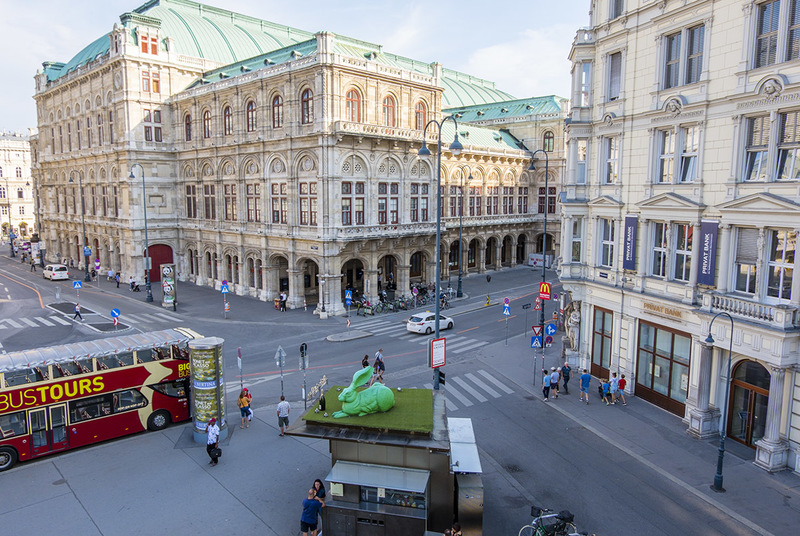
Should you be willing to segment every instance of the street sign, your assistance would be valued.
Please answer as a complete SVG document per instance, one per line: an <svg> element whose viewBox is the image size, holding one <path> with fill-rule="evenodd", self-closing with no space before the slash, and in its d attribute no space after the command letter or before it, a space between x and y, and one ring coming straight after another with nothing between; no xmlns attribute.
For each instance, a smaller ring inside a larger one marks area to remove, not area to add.
<svg viewBox="0 0 800 536"><path fill-rule="evenodd" d="M543 326L537 325L536 326L532 326L532 328L534 336L541 336L543 328Z"/></svg>
<svg viewBox="0 0 800 536"><path fill-rule="evenodd" d="M503 308L503 315L506 316L510 316L510 306L506 304Z"/></svg>
<svg viewBox="0 0 800 536"><path fill-rule="evenodd" d="M417 295L418 293L419 292L417 287L413 287L412 290L412 294Z"/></svg>
<svg viewBox="0 0 800 536"><path fill-rule="evenodd" d="M73 289L75 289L77 290L82 288L82 282L78 280L74 280L76 281L73 281Z"/></svg>
<svg viewBox="0 0 800 536"><path fill-rule="evenodd" d="M223 282L222 286L221 284L220 292L223 294L229 293L229 289L227 283Z"/></svg>
<svg viewBox="0 0 800 536"><path fill-rule="evenodd" d="M117 325L118 327L119 321L118 317L114 317L113 320L113 324L116 328Z"/></svg>
<svg viewBox="0 0 800 536"><path fill-rule="evenodd" d="M552 295L552 299L554 300L558 300L559 298L559 297L558 293L553 293Z"/></svg>
<svg viewBox="0 0 800 536"><path fill-rule="evenodd" d="M538 311L541 310L541 306L539 302L537 301L534 307L534 310Z"/></svg>
<svg viewBox="0 0 800 536"><path fill-rule="evenodd" d="M286 354L282 347L283 346L279 346L276 352L275 356L276 366L283 367L283 366L285 362Z"/></svg>
<svg viewBox="0 0 800 536"><path fill-rule="evenodd" d="M345 301L347 307L350 307L352 302L351 298L347 297Z"/></svg>
<svg viewBox="0 0 800 536"><path fill-rule="evenodd" d="M115 308L111 310L110 313L113 318L116 318L120 316L120 310L116 308Z"/></svg>
<svg viewBox="0 0 800 536"><path fill-rule="evenodd" d="M96 259L94 265L95 263L95 268L98 272L100 270L101 264L100 260L98 259Z"/></svg>
<svg viewBox="0 0 800 536"><path fill-rule="evenodd" d="M550 322L545 325L545 334L550 336L554 335L557 331L557 327L554 323Z"/></svg>
<svg viewBox="0 0 800 536"><path fill-rule="evenodd" d="M345 290L345 296L346 300L352 300L352 290Z"/></svg>
<svg viewBox="0 0 800 536"><path fill-rule="evenodd" d="M544 340L546 347L551 347L553 341L553 337L548 335L549 336L546 336Z"/></svg>
<svg viewBox="0 0 800 536"><path fill-rule="evenodd" d="M348 318L346 321L346 322L348 329L351 325L351 322Z"/></svg>
<svg viewBox="0 0 800 536"><path fill-rule="evenodd" d="M504 303L505 305L509 305L510 301L508 297L505 297L504 299Z"/></svg>
<svg viewBox="0 0 800 536"><path fill-rule="evenodd" d="M543 300L551 300L551 285L545 281L540 284L540 298Z"/></svg>
<svg viewBox="0 0 800 536"><path fill-rule="evenodd" d="M530 308L532 304L531 303L527 303L522 305L522 309L525 310L530 309Z"/></svg>
<svg viewBox="0 0 800 536"><path fill-rule="evenodd" d="M535 301L536 301L537 304L540 304L541 302L541 298L539 297L537 297Z"/></svg>
<svg viewBox="0 0 800 536"><path fill-rule="evenodd" d="M91 247L85 245L83 249L84 257L90 257L92 252Z"/></svg>
<svg viewBox="0 0 800 536"><path fill-rule="evenodd" d="M542 337L540 336L534 336L532 337L531 338L531 348L541 348L542 346Z"/></svg>
<svg viewBox="0 0 800 536"><path fill-rule="evenodd" d="M441 338L439 339L432 339L430 342L430 363L432 368L436 368L446 365L446 338Z"/></svg>

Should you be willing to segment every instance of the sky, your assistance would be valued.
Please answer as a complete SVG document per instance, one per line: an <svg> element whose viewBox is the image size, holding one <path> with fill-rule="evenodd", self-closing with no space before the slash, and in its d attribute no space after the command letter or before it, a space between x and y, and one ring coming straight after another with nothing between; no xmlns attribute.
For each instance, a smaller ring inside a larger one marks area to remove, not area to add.
<svg viewBox="0 0 800 536"><path fill-rule="evenodd" d="M588 26L590 0L502 0L495 2L480 0L453 1L323 0L284 1L258 0L206 0L207 4L312 32L323 30L382 45L385 51L425 62L440 62L446 67L496 82L498 88L519 98L554 94L569 98L570 76L569 49L578 28ZM27 132L27 128L36 126L33 77L44 61L67 61L88 44L110 30L121 14L144 4L146 0L0 0L0 35L4 36L4 46L0 48L2 79L0 83L0 131Z"/></svg>

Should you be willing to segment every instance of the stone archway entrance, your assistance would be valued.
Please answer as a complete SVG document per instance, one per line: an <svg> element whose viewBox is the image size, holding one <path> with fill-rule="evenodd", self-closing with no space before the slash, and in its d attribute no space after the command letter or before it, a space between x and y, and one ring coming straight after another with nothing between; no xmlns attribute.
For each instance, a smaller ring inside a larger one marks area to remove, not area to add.
<svg viewBox="0 0 800 536"><path fill-rule="evenodd" d="M342 294L341 299L344 300L344 291L349 289L355 291L353 294L353 300L362 297L365 291L364 284L364 265L359 259L351 259L344 264L341 272L343 276L342 283Z"/></svg>
<svg viewBox="0 0 800 536"><path fill-rule="evenodd" d="M173 252L171 246L161 244L151 245L150 244L148 253L151 259L150 282L159 282L161 279L161 272L160 268L161 264L166 264L173 263Z"/></svg>
<svg viewBox="0 0 800 536"><path fill-rule="evenodd" d="M425 277L426 256L424 252L418 251L411 255L410 260L410 277L412 282L417 282L424 281Z"/></svg>
<svg viewBox="0 0 800 536"><path fill-rule="evenodd" d="M509 266L511 263L511 259L513 244L513 240L511 236L506 236L503 240L501 250L501 265L505 266Z"/></svg>
<svg viewBox="0 0 800 536"><path fill-rule="evenodd" d="M469 242L467 253L467 260L466 264L468 272L471 268L477 268L477 253L479 245L477 239L474 239Z"/></svg>
<svg viewBox="0 0 800 536"><path fill-rule="evenodd" d="M485 264L487 268L495 264L495 254L497 247L496 245L497 241L495 237L491 237L486 241L485 256Z"/></svg>
<svg viewBox="0 0 800 536"><path fill-rule="evenodd" d="M385 290L394 290L396 287L398 276L399 276L397 268L398 265L397 260L393 255L386 255L379 260L377 265L378 275L377 283L379 288L378 291Z"/></svg>
<svg viewBox="0 0 800 536"><path fill-rule="evenodd" d="M525 264L527 260L526 255L526 237L524 234L520 234L517 240L516 255L516 264Z"/></svg>
<svg viewBox="0 0 800 536"><path fill-rule="evenodd" d="M765 435L770 378L770 372L760 364L754 361L744 361L737 364L733 372L732 378L727 427L729 437L754 449L755 443Z"/></svg>

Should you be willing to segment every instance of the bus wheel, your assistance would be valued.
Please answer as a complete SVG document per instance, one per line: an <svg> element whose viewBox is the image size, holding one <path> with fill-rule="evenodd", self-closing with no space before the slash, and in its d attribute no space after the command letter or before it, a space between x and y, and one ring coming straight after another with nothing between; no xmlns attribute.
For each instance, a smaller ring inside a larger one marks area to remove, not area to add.
<svg viewBox="0 0 800 536"><path fill-rule="evenodd" d="M16 463L18 459L18 455L15 449L8 447L0 447L0 471L4 471L9 469L13 467Z"/></svg>
<svg viewBox="0 0 800 536"><path fill-rule="evenodd" d="M168 426L171 421L169 413L164 410L159 410L150 415L148 419L148 430L155 431L162 430Z"/></svg>

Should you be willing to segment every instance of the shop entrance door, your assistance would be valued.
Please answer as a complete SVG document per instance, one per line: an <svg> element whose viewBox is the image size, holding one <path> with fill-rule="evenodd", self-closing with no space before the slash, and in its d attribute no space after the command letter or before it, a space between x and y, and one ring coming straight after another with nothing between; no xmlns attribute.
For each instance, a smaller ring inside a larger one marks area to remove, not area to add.
<svg viewBox="0 0 800 536"><path fill-rule="evenodd" d="M770 375L768 371L759 363L752 361L745 361L738 364L734 370L730 398L728 420L728 436L737 441L755 449L755 442L763 437L766 423Z"/></svg>

